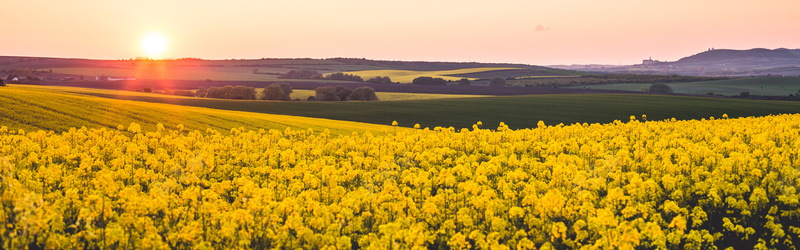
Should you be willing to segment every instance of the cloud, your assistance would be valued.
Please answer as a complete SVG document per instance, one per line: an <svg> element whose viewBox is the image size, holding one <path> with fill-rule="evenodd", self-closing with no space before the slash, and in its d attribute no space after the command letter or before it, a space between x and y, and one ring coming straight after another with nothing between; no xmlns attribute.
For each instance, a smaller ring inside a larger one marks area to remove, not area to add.
<svg viewBox="0 0 800 250"><path fill-rule="evenodd" d="M541 32L550 30L550 28L547 28L540 24L535 26L537 27L533 30L536 32Z"/></svg>

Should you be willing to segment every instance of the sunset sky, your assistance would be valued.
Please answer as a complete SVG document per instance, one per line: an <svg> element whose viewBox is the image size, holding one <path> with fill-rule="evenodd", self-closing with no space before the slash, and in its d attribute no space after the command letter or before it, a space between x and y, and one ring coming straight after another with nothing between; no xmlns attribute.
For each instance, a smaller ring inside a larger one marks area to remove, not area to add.
<svg viewBox="0 0 800 250"><path fill-rule="evenodd" d="M192 57L210 59L251 58L314 58L351 57L392 60L507 62L542 65L565 64L635 64L646 58L672 61L712 48L748 49L753 48L800 48L800 0L745 1L741 0L684 0L662 1L636 0L568 0L564 1L504 0L407 0L403 1L339 0L292 1L285 0L239 1L184 0L172 1L117 1L99 0L71 1L18 0L2 2L0 55L63 57L103 59L123 59L147 56L141 47L142 38L158 32L169 41L162 58Z"/></svg>

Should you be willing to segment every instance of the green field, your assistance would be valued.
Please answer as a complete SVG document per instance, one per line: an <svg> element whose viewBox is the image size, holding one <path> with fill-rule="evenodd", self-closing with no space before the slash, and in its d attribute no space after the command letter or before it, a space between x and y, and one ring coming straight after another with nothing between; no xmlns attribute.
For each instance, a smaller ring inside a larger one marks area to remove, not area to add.
<svg viewBox="0 0 800 250"><path fill-rule="evenodd" d="M435 99L456 98L463 98L482 97L486 96L474 95L467 95L445 94L437 94L415 93L384 92L375 92L380 101L392 101L415 100ZM301 100L306 100L310 96L315 96L315 90L305 90L295 89L291 95L292 99L298 98ZM263 89L258 89L259 93Z"/></svg>
<svg viewBox="0 0 800 250"><path fill-rule="evenodd" d="M749 77L741 78L725 80L698 82L674 83L666 83L673 89L675 93L687 94L704 95L710 93L728 96L738 95L742 92L746 91L753 95L776 96L785 96L791 94L797 94L800 89L800 77L759 77L755 78ZM647 89L650 84L610 84L606 85L598 85L588 86L586 88L636 91L642 91Z"/></svg>
<svg viewBox="0 0 800 250"><path fill-rule="evenodd" d="M352 74L360 76L365 80L374 77L381 77L386 76L390 77L393 82L406 83L411 83L415 78L423 76L436 77L451 81L457 81L463 77L456 77L451 75L467 74L471 73L488 72L502 70L506 70L519 69L517 68L463 68L465 69L450 70L428 71L397 70L375 70L357 71L345 72L348 74ZM475 77L471 80L477 79Z"/></svg>
<svg viewBox="0 0 800 250"><path fill-rule="evenodd" d="M11 85L7 87L0 87L0 126L6 126L14 130L21 129L28 131L39 130L65 131L72 127L98 128L103 127L115 129L120 125L127 126L133 122L139 123L145 131L154 131L158 123L174 128L179 124L183 124L187 130L205 130L210 127L223 133L229 133L230 129L242 127L249 130L268 129L276 129L283 130L289 127L296 129L314 128L317 132L328 128L331 133L341 135L366 131L379 132L385 129L389 130L394 129L389 126L368 124L352 122L259 113L254 113L155 103L140 102L96 97L87 94L112 93L116 91L62 87ZM158 94L137 93L140 97L159 96ZM161 100L179 100L179 96ZM77 90L82 90L84 94L70 93Z"/></svg>
<svg viewBox="0 0 800 250"><path fill-rule="evenodd" d="M112 98L171 104L237 111L289 115L351 121L378 124L390 124L394 119L402 126L410 127L417 123L424 127L451 126L458 128L471 127L476 121L481 121L488 127L493 127L502 122L515 129L535 127L539 119L550 125L581 123L607 123L616 120L627 121L631 115L639 116L646 114L650 120L679 119L698 119L721 116L726 113L731 117L758 116L800 112L800 102L764 101L706 97L699 97L635 94L589 94L486 97L439 99L397 101L385 102L310 102L240 101L198 98L178 98L160 95L116 95L112 93L98 93L94 89L91 95Z"/></svg>

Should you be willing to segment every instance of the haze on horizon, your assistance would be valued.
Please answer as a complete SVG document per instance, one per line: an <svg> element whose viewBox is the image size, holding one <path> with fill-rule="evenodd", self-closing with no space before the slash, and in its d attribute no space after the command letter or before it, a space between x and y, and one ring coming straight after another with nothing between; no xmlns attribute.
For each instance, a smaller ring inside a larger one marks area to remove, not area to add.
<svg viewBox="0 0 800 250"><path fill-rule="evenodd" d="M315 58L348 57L390 60L506 62L542 65L567 64L635 64L648 57L659 60L673 61L708 49L800 48L800 15L800 0L749 1L693 0L659 1L613 0L533 1L515 0L481 1L472 0L402 1L344 0L340 1L265 1L245 0L232 2L212 1L114 1L92 0L76 2L64 1L31 0L5 2L0 21L4 34L0 42L0 55L61 57L103 59L124 59L145 56L139 45L142 38L156 31L169 39L169 45L161 58L179 58L190 57L210 59L251 58Z"/></svg>

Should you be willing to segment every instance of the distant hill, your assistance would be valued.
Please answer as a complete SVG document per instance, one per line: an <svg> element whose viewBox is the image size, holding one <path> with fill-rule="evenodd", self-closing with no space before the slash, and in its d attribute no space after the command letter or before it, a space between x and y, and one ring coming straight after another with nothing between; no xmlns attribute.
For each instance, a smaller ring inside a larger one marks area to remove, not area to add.
<svg viewBox="0 0 800 250"><path fill-rule="evenodd" d="M726 62L737 63L744 63L754 61L764 61L770 63L776 63L791 62L800 63L800 49L793 50L782 48L773 50L760 48L745 50L715 49L707 51L683 58L675 62L676 64L697 63L722 63Z"/></svg>
<svg viewBox="0 0 800 250"><path fill-rule="evenodd" d="M800 49L788 49L784 48L774 49L755 48L746 50L720 49L710 49L706 51L682 58L672 62L647 59L643 60L642 64L598 67L590 65L550 66L561 69L578 70L584 67L583 71L593 72L616 73L649 74L670 74L700 76L723 76L727 77L748 76L800 76Z"/></svg>

